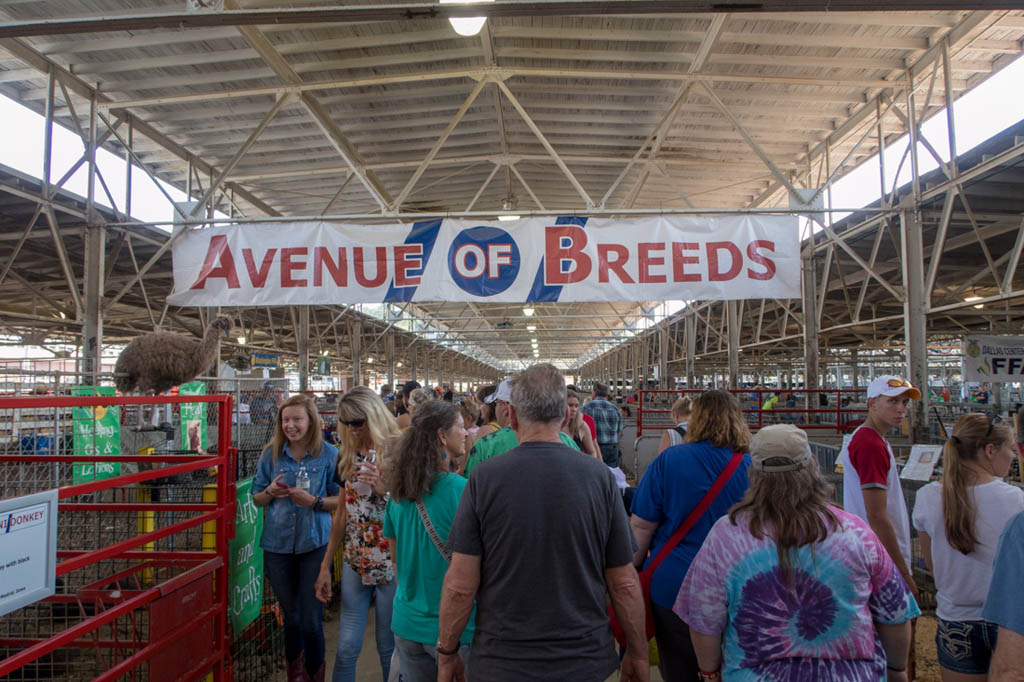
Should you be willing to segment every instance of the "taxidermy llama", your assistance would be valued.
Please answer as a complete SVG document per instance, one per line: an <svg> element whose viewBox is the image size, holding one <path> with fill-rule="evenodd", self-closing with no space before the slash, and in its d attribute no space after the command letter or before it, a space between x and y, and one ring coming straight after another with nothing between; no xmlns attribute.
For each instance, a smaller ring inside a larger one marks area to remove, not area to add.
<svg viewBox="0 0 1024 682"><path fill-rule="evenodd" d="M198 340L182 334L164 331L154 331L133 339L120 354L115 366L115 385L123 395L137 389L142 394L161 394L173 387L192 380L213 366L216 361L221 335L229 332L233 324L229 317L219 317L208 326L202 339Z"/></svg>

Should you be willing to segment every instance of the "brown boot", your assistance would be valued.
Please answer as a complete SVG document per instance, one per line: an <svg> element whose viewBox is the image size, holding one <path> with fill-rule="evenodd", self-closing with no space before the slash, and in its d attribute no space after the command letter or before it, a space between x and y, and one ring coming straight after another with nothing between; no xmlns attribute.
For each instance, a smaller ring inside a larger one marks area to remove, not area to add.
<svg viewBox="0 0 1024 682"><path fill-rule="evenodd" d="M299 656L294 660L289 662L287 668L287 682L306 682L308 678L305 667L304 656L304 652L300 652Z"/></svg>

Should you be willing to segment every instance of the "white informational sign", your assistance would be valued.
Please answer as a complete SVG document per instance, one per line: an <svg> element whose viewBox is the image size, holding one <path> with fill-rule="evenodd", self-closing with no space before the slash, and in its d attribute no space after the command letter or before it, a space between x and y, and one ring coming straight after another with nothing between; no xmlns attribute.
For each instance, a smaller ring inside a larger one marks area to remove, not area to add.
<svg viewBox="0 0 1024 682"><path fill-rule="evenodd" d="M910 454L900 474L900 478L904 480L913 480L926 482L930 481L935 467L939 460L943 446L932 444L916 444L912 446Z"/></svg>
<svg viewBox="0 0 1024 682"><path fill-rule="evenodd" d="M16 498L0 500L0 617L55 593L58 492L53 490Z"/></svg>
<svg viewBox="0 0 1024 682"><path fill-rule="evenodd" d="M1024 382L1024 336L967 336L964 341L963 366L964 381L993 382Z"/></svg>
<svg viewBox="0 0 1024 682"><path fill-rule="evenodd" d="M167 301L178 306L287 305L424 301L516 302L567 301L719 300L757 298L797 298L801 297L798 217L770 215L727 215L719 216L656 216L628 220L588 218L534 218L498 223L450 219L426 221L408 225L355 225L320 222L268 223L209 227L185 234L173 247L174 290Z"/></svg>

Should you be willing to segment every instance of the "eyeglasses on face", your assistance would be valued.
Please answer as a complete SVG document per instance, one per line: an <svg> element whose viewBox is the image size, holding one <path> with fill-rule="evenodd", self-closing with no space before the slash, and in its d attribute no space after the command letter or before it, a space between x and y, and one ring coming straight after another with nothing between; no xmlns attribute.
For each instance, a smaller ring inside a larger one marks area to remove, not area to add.
<svg viewBox="0 0 1024 682"><path fill-rule="evenodd" d="M366 424L367 419L357 419L353 420L340 420L343 425L353 428L357 428L361 427Z"/></svg>

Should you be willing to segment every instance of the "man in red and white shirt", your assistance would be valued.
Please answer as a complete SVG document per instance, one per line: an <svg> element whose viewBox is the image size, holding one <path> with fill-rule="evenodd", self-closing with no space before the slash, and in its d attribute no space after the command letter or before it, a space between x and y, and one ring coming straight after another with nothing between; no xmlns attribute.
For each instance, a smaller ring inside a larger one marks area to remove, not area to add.
<svg viewBox="0 0 1024 682"><path fill-rule="evenodd" d="M878 377L871 382L867 390L868 415L864 424L857 428L841 456L844 468L844 508L867 521L884 546L915 597L920 593L911 573L911 543L909 517L892 450L884 435L901 423L907 414L909 401L921 399L921 393L903 378L888 375Z"/></svg>

